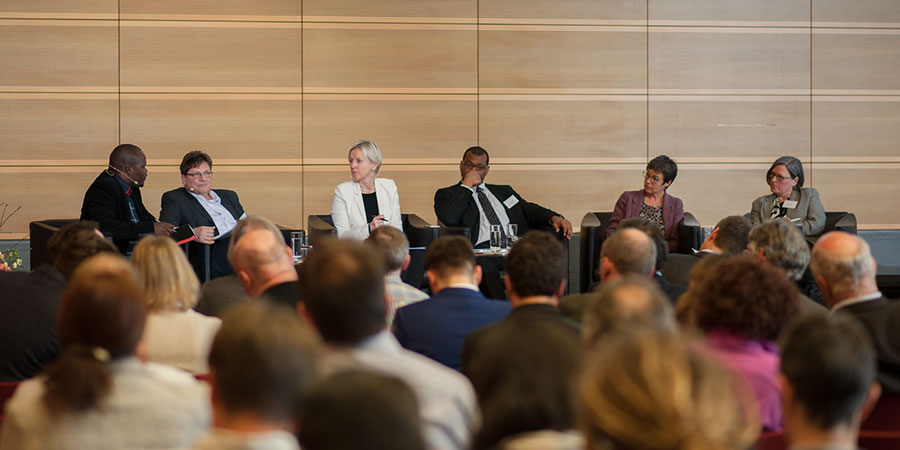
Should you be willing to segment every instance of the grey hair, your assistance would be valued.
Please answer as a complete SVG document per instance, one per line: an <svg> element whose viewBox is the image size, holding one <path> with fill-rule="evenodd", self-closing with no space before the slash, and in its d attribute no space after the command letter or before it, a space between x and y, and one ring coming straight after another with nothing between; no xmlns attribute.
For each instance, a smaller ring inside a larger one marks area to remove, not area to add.
<svg viewBox="0 0 900 450"><path fill-rule="evenodd" d="M381 152L377 145L374 141L362 140L353 145L348 151L348 155L355 149L360 149L364 156L368 161L377 165L376 170L376 176L380 173L383 157Z"/></svg>
<svg viewBox="0 0 900 450"><path fill-rule="evenodd" d="M618 272L622 274L650 275L655 271L656 255L657 257L656 245L646 233L637 229L626 228L617 231L603 243L600 258L607 257Z"/></svg>
<svg viewBox="0 0 900 450"><path fill-rule="evenodd" d="M852 294L857 291L862 280L875 275L875 262L869 246L866 241L856 236L851 236L858 245L857 251L851 255L846 256L838 255L815 247L812 252L811 267L815 275L825 278L834 292L841 294Z"/></svg>
<svg viewBox="0 0 900 450"><path fill-rule="evenodd" d="M227 260L232 263L235 246L242 236L247 233L254 230L269 230L275 236L277 242L282 242L284 237L277 225L266 218L258 215L249 215L238 221L235 227L232 231L227 250Z"/></svg>
<svg viewBox="0 0 900 450"><path fill-rule="evenodd" d="M810 261L810 253L808 245L801 232L793 225L783 220L776 220L763 223L753 228L750 233L748 246L754 251L762 250L767 261L785 270L789 278L795 281L802 277Z"/></svg>

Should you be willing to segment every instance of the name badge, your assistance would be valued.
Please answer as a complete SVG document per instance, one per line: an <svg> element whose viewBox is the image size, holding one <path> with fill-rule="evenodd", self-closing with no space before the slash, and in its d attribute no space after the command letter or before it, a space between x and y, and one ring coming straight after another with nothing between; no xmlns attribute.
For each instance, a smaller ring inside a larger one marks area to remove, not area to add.
<svg viewBox="0 0 900 450"><path fill-rule="evenodd" d="M512 195L503 202L507 209L510 209L517 204L519 200L513 195Z"/></svg>
<svg viewBox="0 0 900 450"><path fill-rule="evenodd" d="M784 208L788 209L792 209L796 208L798 204L798 200L785 200L782 205Z"/></svg>

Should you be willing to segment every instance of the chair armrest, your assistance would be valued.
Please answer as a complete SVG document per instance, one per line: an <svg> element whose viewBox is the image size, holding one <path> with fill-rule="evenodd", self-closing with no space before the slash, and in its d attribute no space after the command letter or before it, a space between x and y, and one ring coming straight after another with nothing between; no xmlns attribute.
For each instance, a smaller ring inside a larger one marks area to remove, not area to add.
<svg viewBox="0 0 900 450"><path fill-rule="evenodd" d="M701 242L700 238L702 230L699 222L691 212L684 212L683 220L677 225L678 229L677 231L679 237L677 253L686 254L691 254L694 249L699 249Z"/></svg>
<svg viewBox="0 0 900 450"><path fill-rule="evenodd" d="M308 228L307 226L308 240L310 245L315 246L322 239L336 234L336 228L324 218L327 217L330 222L330 215L309 215L308 218Z"/></svg>
<svg viewBox="0 0 900 450"><path fill-rule="evenodd" d="M407 235L410 247L427 247L432 242L438 238L440 233L440 227L430 224L416 214L402 214L402 225L404 233Z"/></svg>

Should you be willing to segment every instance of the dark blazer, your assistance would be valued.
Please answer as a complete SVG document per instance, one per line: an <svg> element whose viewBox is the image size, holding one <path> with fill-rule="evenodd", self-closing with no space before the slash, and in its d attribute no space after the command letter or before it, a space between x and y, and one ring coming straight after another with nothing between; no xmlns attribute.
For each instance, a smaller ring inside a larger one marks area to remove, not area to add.
<svg viewBox="0 0 900 450"><path fill-rule="evenodd" d="M94 181L87 190L84 197L80 220L93 220L99 223L100 231L111 238L123 253L127 251L129 242L138 239L142 235L153 233L155 219L147 210L143 204L139 187L133 187L131 195L135 205L139 222L131 223L127 196L115 176L103 171Z"/></svg>
<svg viewBox="0 0 900 450"><path fill-rule="evenodd" d="M663 212L664 236L667 242L669 252L674 254L678 249L678 224L683 220L684 214L684 209L682 200L665 193L663 199ZM644 193L643 189L635 191L627 191L622 193L616 203L607 229L606 236L611 236L616 230L620 221L624 219L635 217L639 215L643 203Z"/></svg>
<svg viewBox="0 0 900 450"><path fill-rule="evenodd" d="M509 303L504 301L487 299L480 292L462 288L444 288L429 299L402 307L397 311L393 324L393 333L404 348L417 352L456 370L460 370L460 355L465 338L472 331L500 320L509 314L511 307Z"/></svg>
<svg viewBox="0 0 900 450"><path fill-rule="evenodd" d="M852 315L860 321L869 334L877 354L878 364L878 378L887 393L894 394L900 394L900 331L900 301L883 298L848 305L835 311L839 313Z"/></svg>
<svg viewBox="0 0 900 450"><path fill-rule="evenodd" d="M796 208L788 209L786 216L790 219L799 219L799 225L804 236L815 236L821 234L824 229L826 218L825 212L817 190L813 188L795 188L788 199L798 201ZM752 204L749 219L754 226L770 220L771 212L775 198L775 194L768 194L754 200Z"/></svg>
<svg viewBox="0 0 900 450"><path fill-rule="evenodd" d="M198 201L183 187L162 194L160 220L178 226L189 224L191 227L208 226L216 227L213 219ZM227 259L228 238L223 238L215 241L210 250L210 277L215 278L234 273ZM237 194L231 190L215 189L215 193L220 197L222 206L237 220L244 214L244 210L239 201ZM202 273L203 259L203 244L191 242L189 252L191 263L197 273ZM216 228L214 236L219 236L220 232Z"/></svg>
<svg viewBox="0 0 900 450"><path fill-rule="evenodd" d="M440 224L451 227L464 227L469 229L472 243L477 244L480 221L480 213L471 190L457 182L456 185L440 189L434 195L434 209ZM518 224L518 235L524 235L529 229L549 228L551 217L560 214L536 204L525 201L511 186L486 184L487 189L502 203L512 195L519 201L512 208L506 207L506 212L511 223Z"/></svg>
<svg viewBox="0 0 900 450"><path fill-rule="evenodd" d="M59 354L60 347L57 337L57 312L61 296L66 284L63 274L49 264L42 264L29 273L19 272L0 272L0 353L0 381L19 381L34 377Z"/></svg>
<svg viewBox="0 0 900 450"><path fill-rule="evenodd" d="M562 315L557 307L549 304L528 304L514 308L507 317L494 324L483 327L469 334L463 343L461 358L461 371L465 374L469 374L473 355L483 340L496 333L505 334L508 328L523 325L527 326L536 323L546 324L550 326L557 327L567 333L572 333L576 340L580 340L580 324Z"/></svg>
<svg viewBox="0 0 900 450"><path fill-rule="evenodd" d="M291 281L288 282L277 284L270 287L259 295L259 298L265 298L271 301L285 305L293 311L296 311L296 307L299 300L299 281Z"/></svg>
<svg viewBox="0 0 900 450"><path fill-rule="evenodd" d="M711 254L716 254L709 252L698 252L691 254L684 254L672 253L668 255L665 263L661 270L662 275L668 282L682 286L688 286L690 279L690 273L694 266L704 257Z"/></svg>

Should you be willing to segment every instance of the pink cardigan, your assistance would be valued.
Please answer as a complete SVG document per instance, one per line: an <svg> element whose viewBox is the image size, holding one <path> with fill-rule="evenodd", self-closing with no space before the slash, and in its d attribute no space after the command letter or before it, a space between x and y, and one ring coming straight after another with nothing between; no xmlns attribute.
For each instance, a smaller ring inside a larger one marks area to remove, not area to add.
<svg viewBox="0 0 900 450"><path fill-rule="evenodd" d="M663 200L663 222L665 227L664 236L667 243L669 252L675 252L678 248L678 234L677 229L684 216L683 201L666 193L665 192ZM617 201L605 235L608 237L613 234L616 230L620 221L627 218L637 217L640 212L643 202L644 194L643 190L623 192Z"/></svg>

